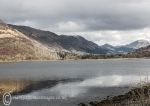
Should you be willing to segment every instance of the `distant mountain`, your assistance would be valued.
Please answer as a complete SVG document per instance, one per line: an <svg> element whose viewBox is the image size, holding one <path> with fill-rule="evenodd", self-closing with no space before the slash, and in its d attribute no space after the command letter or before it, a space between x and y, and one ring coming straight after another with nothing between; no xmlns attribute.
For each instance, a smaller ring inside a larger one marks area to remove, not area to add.
<svg viewBox="0 0 150 106"><path fill-rule="evenodd" d="M107 54L126 54L135 50L133 48L129 48L124 46L113 46L109 44L105 44L100 47L107 49L108 53L107 51Z"/></svg>
<svg viewBox="0 0 150 106"><path fill-rule="evenodd" d="M101 46L103 48L107 50L107 54L117 54L119 52L117 52L115 47L109 44L105 44Z"/></svg>
<svg viewBox="0 0 150 106"><path fill-rule="evenodd" d="M137 49L148 46L149 44L150 46L150 42L146 40L138 40L136 41L135 41L129 44L121 46L113 46L109 44L105 44L101 46L106 49L107 49L109 54L125 54L135 51Z"/></svg>
<svg viewBox="0 0 150 106"><path fill-rule="evenodd" d="M148 41L144 40L139 40L131 43L131 44L120 46L113 46L109 44L107 44L100 46L92 42L87 40L84 38L80 36L74 36L68 35L70 36L64 35L58 35L54 33L49 31L45 31L33 28L26 26L19 26L15 25L7 24L0 20L0 60L17 60L42 59L66 59L72 57L76 59L79 55L100 54L98 55L107 54L135 54L143 54L149 53L149 45L147 48L143 48L136 50L137 48L144 47L150 44Z"/></svg>
<svg viewBox="0 0 150 106"><path fill-rule="evenodd" d="M117 53L115 54L126 54L130 52L132 52L136 49L126 47L124 46L118 46L120 47L116 47L116 49L115 49Z"/></svg>
<svg viewBox="0 0 150 106"><path fill-rule="evenodd" d="M75 52L75 51L79 51L87 53L96 54L106 54L107 52L107 50L90 41L89 41L84 38L80 36L72 36L60 35L59 38L60 36L60 40L61 46L67 50Z"/></svg>
<svg viewBox="0 0 150 106"><path fill-rule="evenodd" d="M142 57L150 57L150 46L146 46L148 47L145 47L138 49L134 52L127 54L127 57L133 57L137 58Z"/></svg>
<svg viewBox="0 0 150 106"><path fill-rule="evenodd" d="M39 59L58 59L59 57L56 52L53 51L49 49L45 46L44 46L40 43L32 39L31 39L22 33L13 28L11 28L6 24L4 22L0 21L0 61L9 61L22 60Z"/></svg>
<svg viewBox="0 0 150 106"><path fill-rule="evenodd" d="M148 46L150 45L150 42L146 40L138 40L136 41L131 43L127 45L124 46L126 47L136 49L137 49Z"/></svg>
<svg viewBox="0 0 150 106"><path fill-rule="evenodd" d="M83 53L100 54L106 54L107 52L108 51L104 48L103 48L92 42L87 40L84 38L80 36L72 36L62 35L58 35L54 33L49 31L45 31L25 26L21 26L11 25L9 23L9 27L11 27L18 30L19 31L29 37L51 48L53 48L58 51L63 51L77 53Z"/></svg>
<svg viewBox="0 0 150 106"><path fill-rule="evenodd" d="M110 50L115 51L115 49L116 47L109 44L105 44L100 47L102 47Z"/></svg>

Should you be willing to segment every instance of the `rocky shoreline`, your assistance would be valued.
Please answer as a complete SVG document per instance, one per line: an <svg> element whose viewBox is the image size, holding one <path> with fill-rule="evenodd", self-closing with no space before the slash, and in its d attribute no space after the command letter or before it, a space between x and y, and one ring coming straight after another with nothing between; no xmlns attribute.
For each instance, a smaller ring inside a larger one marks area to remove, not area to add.
<svg viewBox="0 0 150 106"><path fill-rule="evenodd" d="M100 101L92 101L88 103L80 103L79 106L149 106L150 104L150 84L144 84L146 85L142 85L142 86L131 89L131 90L123 95L116 96L112 97L106 96L108 97L104 100Z"/></svg>
<svg viewBox="0 0 150 106"><path fill-rule="evenodd" d="M93 101L91 101L87 103L80 103L79 106L149 106L150 104L150 84L146 84L142 85L132 89L128 92L122 95L114 96L113 97L107 96L107 98L103 100ZM0 81L0 102L2 102L2 97L5 92L10 92L8 91L12 90L11 93L13 95L21 95L25 94L30 93L33 91L49 88L54 86L58 84L59 83L65 83L69 81L70 82L80 80L78 79L64 79L62 80L53 80L35 81L29 81L25 80L19 81ZM18 85L17 86L17 87L14 86ZM11 89L14 88L13 90Z"/></svg>

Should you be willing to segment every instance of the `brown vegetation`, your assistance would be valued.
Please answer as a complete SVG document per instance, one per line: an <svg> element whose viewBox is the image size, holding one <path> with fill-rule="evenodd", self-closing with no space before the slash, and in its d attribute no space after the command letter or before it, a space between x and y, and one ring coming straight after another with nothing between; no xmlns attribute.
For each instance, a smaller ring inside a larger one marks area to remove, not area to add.
<svg viewBox="0 0 150 106"><path fill-rule="evenodd" d="M9 93L18 92L22 90L32 82L25 80L0 80L0 101L2 101L2 97L4 93L9 92Z"/></svg>
<svg viewBox="0 0 150 106"><path fill-rule="evenodd" d="M88 105L93 106L149 106L150 104L150 86L149 84L145 84L147 85L143 85L142 87L135 88L131 90L127 93L126 94L112 97L109 97L108 95L107 99L100 101L96 101L90 102L87 104L83 104L85 103L78 104L81 106L90 106Z"/></svg>
<svg viewBox="0 0 150 106"><path fill-rule="evenodd" d="M0 29L0 62L18 61L25 60L36 60L55 59L59 59L59 57L56 52L53 52L46 47L39 43L25 36L21 33L15 30L11 29Z"/></svg>

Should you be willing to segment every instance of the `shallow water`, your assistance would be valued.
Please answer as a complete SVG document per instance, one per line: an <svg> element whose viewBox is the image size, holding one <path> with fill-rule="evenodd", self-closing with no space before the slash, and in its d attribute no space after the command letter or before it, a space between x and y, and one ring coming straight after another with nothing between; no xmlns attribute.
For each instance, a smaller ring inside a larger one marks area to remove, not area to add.
<svg viewBox="0 0 150 106"><path fill-rule="evenodd" d="M33 62L27 62L13 63L9 64L9 63L0 64L0 78L5 79L12 79L10 78L17 79L29 79L33 80L62 79L73 79L71 78L79 79L83 79L73 82L60 83L55 86L48 89L44 89L37 91L35 91L29 94L18 96L18 100L16 99L13 100L11 106L35 106L33 105L40 106L75 106L82 101L86 101L94 99L98 99L107 97L108 95L111 96L125 93L129 90L128 86L136 84L141 81L143 80L147 80L147 75L150 70L150 60L146 59L111 59L107 60L87 60L65 61L55 61ZM36 98L33 101L33 97L45 97L45 98L40 100ZM50 97L50 99L45 99L47 97ZM22 98L27 98L23 101ZM31 97L30 99L28 98Z"/></svg>

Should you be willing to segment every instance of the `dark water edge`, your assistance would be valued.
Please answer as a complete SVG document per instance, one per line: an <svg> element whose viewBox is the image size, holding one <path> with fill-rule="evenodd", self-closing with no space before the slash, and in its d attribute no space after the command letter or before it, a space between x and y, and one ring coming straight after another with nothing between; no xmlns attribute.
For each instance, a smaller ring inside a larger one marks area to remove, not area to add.
<svg viewBox="0 0 150 106"><path fill-rule="evenodd" d="M112 96L107 96L107 98L103 100L100 101L100 100L91 101L87 103L83 103L83 102L78 105L81 106L150 106L150 84L148 83L149 84L145 84L139 87L134 88L132 89L128 92L122 95L115 96L111 97Z"/></svg>
<svg viewBox="0 0 150 106"><path fill-rule="evenodd" d="M60 83L64 83L71 82L81 81L81 79L62 79L60 80L49 80L35 81L31 81L31 83L23 89L20 91L13 92L12 95L22 95L30 93L38 90L47 89L55 86Z"/></svg>
<svg viewBox="0 0 150 106"><path fill-rule="evenodd" d="M11 78L27 78L31 80L32 84L29 85L22 90L20 91L15 92L13 96L27 95L31 95L35 93L33 92L37 92L40 94L45 93L43 94L48 94L49 92L43 92L46 91L48 89L60 87L60 90L65 89L66 89L66 85L69 87L68 85L70 85L75 88L72 90L68 90L71 89L67 88L66 92L69 93L74 93L73 90L88 90L87 91L86 93L84 92L80 94L76 97L71 97L66 99L58 100L49 100L51 101L43 100L23 100L17 99L19 100L13 100L11 105L9 106L78 106L79 103L87 103L95 101L101 102L99 101L108 99L108 96L113 97L126 94L132 88L123 86L121 85L131 84L129 83L134 84L134 82L139 81L140 77L145 78L145 73L146 75L148 71L149 73L150 65L150 60L144 59L130 59L116 60L111 59L113 60L90 60L78 61L80 60L74 61L59 61L51 62L47 61L43 62L24 62L12 64L2 64L0 65L1 69L1 77L11 76ZM83 89L79 85L86 87ZM114 85L119 85L115 87L110 87ZM60 85L61 83L63 87L58 86L56 85ZM35 80L33 84L32 82L35 78ZM76 82L77 80L77 83L70 83L72 82ZM76 79L80 79L81 77L81 81ZM72 80L71 79L71 78L76 78ZM144 72L140 74L139 75L140 72ZM68 78L69 79L64 79L64 78ZM0 104L0 106L4 106L2 105ZM36 80L38 79L39 81ZM40 80L43 79L45 80Z"/></svg>
<svg viewBox="0 0 150 106"><path fill-rule="evenodd" d="M11 105L9 106L78 106L81 102L85 102L87 103L91 101L99 100L103 100L103 99L107 98L108 94L109 95L112 97L116 95L123 94L127 92L127 90L128 92L130 88L128 87L102 87L104 88L99 88L91 89L90 93L91 92L93 91L91 90L96 91L97 91L97 95L93 96L94 94L90 97L88 95L84 95L82 98L82 96L73 98L68 98L64 99L60 100L62 99L57 100L57 99L51 100L47 101L49 100L25 100L17 99L19 100L13 99ZM4 106L3 104L1 105L0 106ZM98 95L100 96L97 96Z"/></svg>
<svg viewBox="0 0 150 106"><path fill-rule="evenodd" d="M3 105L3 97L4 93L9 92L8 89L3 88L2 87L4 86L1 86L3 84L5 84L5 87L8 88L10 87L10 90L11 88L10 86L13 84L14 84L14 85L19 87L19 89L18 88L10 93L12 97L16 96L16 97L20 95L24 95L29 94L33 92L39 91L43 89L50 89L50 88L55 86L60 83L63 83L61 84L70 82L83 81L80 79L68 79L52 80L39 80L41 81L35 80L12 80L8 79L10 80L1 80L0 83L0 105L1 106ZM19 100L12 100L14 101L10 104L14 106L19 106L20 102L22 103L27 102L25 103L26 105L24 106L29 106L26 104L29 104L27 103L31 101ZM22 88L20 88L21 85L22 87L22 84L27 84ZM34 102L32 100L33 105L35 101L36 103L36 99ZM40 101L41 103L43 102L41 101ZM30 106L32 106L31 104Z"/></svg>
<svg viewBox="0 0 150 106"><path fill-rule="evenodd" d="M89 97L89 94L87 95L77 97L73 98L59 99L60 100L55 99L51 100L27 100L17 99L13 99L11 105L9 106L77 106L82 102L87 102L93 100L105 99L110 93L111 95L112 96L122 94L123 94L129 90L131 88L127 87L101 87L99 88L93 88L88 92L93 92L93 93L91 97ZM60 83L64 83L72 82L81 81L81 79L66 79L62 80L51 80L39 81L35 83L33 83L28 86L22 90L17 92L12 93L12 97L16 96L16 97L21 95L25 95L29 94L33 92L40 92L40 91L45 89L49 89L54 86ZM0 106L4 106L1 99ZM94 93L95 91L96 93L95 95ZM2 95L1 96L2 98Z"/></svg>

